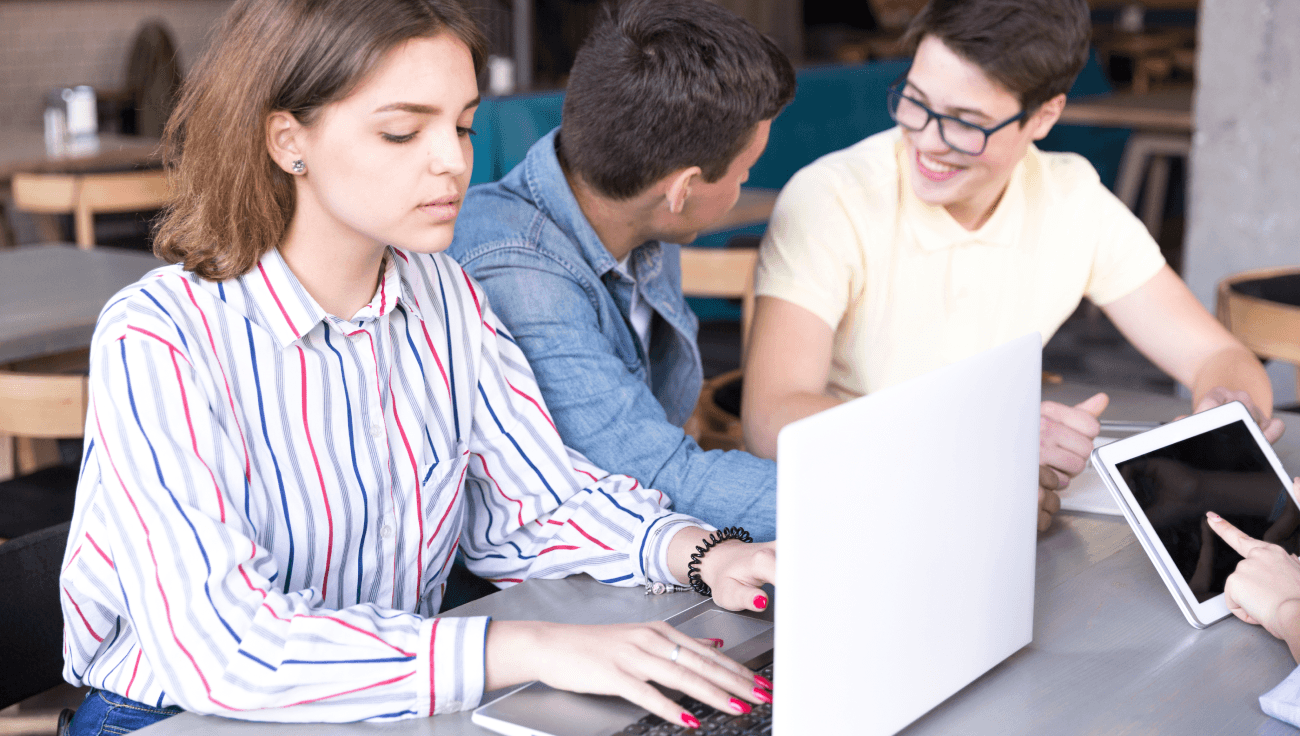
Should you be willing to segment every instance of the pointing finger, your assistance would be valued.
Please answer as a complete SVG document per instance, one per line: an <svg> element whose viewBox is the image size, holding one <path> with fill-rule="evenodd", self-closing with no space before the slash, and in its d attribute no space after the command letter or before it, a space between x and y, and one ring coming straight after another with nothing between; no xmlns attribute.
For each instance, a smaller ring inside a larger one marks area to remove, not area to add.
<svg viewBox="0 0 1300 736"><path fill-rule="evenodd" d="M1212 511L1207 513L1207 517L1211 530L1213 531L1243 557L1247 557L1250 551L1258 547L1267 544L1249 536Z"/></svg>

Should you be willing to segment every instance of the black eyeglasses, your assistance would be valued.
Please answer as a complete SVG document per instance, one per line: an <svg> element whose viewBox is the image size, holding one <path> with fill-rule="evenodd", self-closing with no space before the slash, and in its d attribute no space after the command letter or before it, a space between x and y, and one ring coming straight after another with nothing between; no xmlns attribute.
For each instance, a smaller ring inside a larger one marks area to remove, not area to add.
<svg viewBox="0 0 1300 736"><path fill-rule="evenodd" d="M937 123L940 137L950 148L964 154L978 156L985 150L989 136L1005 127L1026 117L1029 111L1025 110L991 127L983 127L952 116L936 112L923 103L902 93L908 80L905 74L887 88L887 105L890 116L899 125L914 132L921 132L933 118Z"/></svg>

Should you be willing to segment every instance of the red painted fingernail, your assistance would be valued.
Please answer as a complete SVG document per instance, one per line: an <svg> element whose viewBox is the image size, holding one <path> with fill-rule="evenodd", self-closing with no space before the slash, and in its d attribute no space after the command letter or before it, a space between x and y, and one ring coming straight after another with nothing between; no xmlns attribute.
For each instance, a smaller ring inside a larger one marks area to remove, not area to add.
<svg viewBox="0 0 1300 736"><path fill-rule="evenodd" d="M701 725L698 719L688 712L682 712L681 719L686 726L693 729L698 729Z"/></svg>
<svg viewBox="0 0 1300 736"><path fill-rule="evenodd" d="M765 703L771 704L773 700L772 694L761 688L757 687L753 689L754 695L759 699Z"/></svg>
<svg viewBox="0 0 1300 736"><path fill-rule="evenodd" d="M724 645L724 640L717 638L707 638L707 640L713 642L716 648L722 648Z"/></svg>
<svg viewBox="0 0 1300 736"><path fill-rule="evenodd" d="M773 690L773 683L769 680L760 675L755 675L754 679L757 684L769 690Z"/></svg>
<svg viewBox="0 0 1300 736"><path fill-rule="evenodd" d="M729 702L732 708L741 714L748 714L752 709L749 704L734 698L730 698Z"/></svg>
<svg viewBox="0 0 1300 736"><path fill-rule="evenodd" d="M753 603L760 611L766 608L768 604L768 600L766 596L759 595L754 598Z"/></svg>

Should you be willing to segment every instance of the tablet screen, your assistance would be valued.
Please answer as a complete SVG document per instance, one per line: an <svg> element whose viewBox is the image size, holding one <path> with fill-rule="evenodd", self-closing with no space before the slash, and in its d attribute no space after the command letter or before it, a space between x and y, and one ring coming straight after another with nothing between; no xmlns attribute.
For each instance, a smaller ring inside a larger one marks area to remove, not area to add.
<svg viewBox="0 0 1300 736"><path fill-rule="evenodd" d="M1214 511L1249 535L1281 545L1295 555L1300 528L1300 511L1243 421L1239 420L1115 465L1199 603L1223 593L1225 581L1242 557L1212 533L1206 520L1206 511Z"/></svg>

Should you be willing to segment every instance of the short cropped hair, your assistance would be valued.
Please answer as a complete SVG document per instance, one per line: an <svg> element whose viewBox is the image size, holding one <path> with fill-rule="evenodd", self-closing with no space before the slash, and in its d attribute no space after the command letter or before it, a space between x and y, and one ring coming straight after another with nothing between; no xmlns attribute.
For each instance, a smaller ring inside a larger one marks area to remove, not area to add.
<svg viewBox="0 0 1300 736"><path fill-rule="evenodd" d="M1091 31L1090 9L1087 0L931 0L912 21L905 35L905 44L913 54L925 36L934 36L955 53L979 67L987 76L1017 96L1024 110L1033 113L1045 102L1068 91L1088 60Z"/></svg>
<svg viewBox="0 0 1300 736"><path fill-rule="evenodd" d="M409 40L450 32L470 49L476 71L481 71L486 57L486 41L476 24L456 0L239 0L226 12L211 47L182 87L180 100L164 132L164 159L174 186L172 200L162 218L154 248L157 256L209 280L227 280L252 271L263 254L282 242L297 205L293 177L274 164L267 147L269 114L285 110L307 127L315 123L324 107L346 97L373 71L387 52Z"/></svg>
<svg viewBox="0 0 1300 736"><path fill-rule="evenodd" d="M794 96L796 75L789 60L774 43L741 18L708 0L629 0L607 8L577 55L568 82L557 149L564 166L603 196L615 199L632 198L671 172L698 165L706 182L717 181L751 140L757 123L775 117Z"/></svg>

